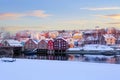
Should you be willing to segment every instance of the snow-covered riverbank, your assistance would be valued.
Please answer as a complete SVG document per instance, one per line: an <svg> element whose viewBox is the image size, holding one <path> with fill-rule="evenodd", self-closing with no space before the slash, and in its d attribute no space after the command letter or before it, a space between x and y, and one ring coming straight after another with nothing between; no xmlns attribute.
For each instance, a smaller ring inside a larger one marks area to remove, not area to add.
<svg viewBox="0 0 120 80"><path fill-rule="evenodd" d="M20 59L16 59L16 61L14 62L4 62L0 61L0 80L119 80L120 78L119 76L120 72L120 65L116 64L93 63L82 62L68 61L64 61L42 60L36 60Z"/></svg>

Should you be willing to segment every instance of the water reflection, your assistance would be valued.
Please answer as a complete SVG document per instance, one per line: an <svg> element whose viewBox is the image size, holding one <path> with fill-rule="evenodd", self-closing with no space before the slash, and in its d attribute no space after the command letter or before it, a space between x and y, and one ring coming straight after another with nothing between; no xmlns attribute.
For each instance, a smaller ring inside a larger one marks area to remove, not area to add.
<svg viewBox="0 0 120 80"><path fill-rule="evenodd" d="M96 55L87 55L83 56L79 55L81 56L70 55L69 56L68 60L73 61L78 61L87 62L91 62L104 63L109 63L120 64L120 56L108 56L98 55L100 56Z"/></svg>
<svg viewBox="0 0 120 80"><path fill-rule="evenodd" d="M47 60L59 60L63 61L61 60L70 61L75 61L86 62L90 62L103 63L109 63L116 64L120 64L120 56L111 56L97 55L84 55L86 56L80 55L72 55L62 56L58 55L60 56L50 55L45 55L39 56L36 55L32 56L25 56L21 58L34 59Z"/></svg>

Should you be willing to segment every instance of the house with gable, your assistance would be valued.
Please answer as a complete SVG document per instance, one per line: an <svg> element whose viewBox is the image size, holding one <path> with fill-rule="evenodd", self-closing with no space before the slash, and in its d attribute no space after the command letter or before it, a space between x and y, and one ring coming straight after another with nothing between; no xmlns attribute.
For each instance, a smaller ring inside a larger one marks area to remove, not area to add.
<svg viewBox="0 0 120 80"><path fill-rule="evenodd" d="M115 45L116 43L116 38L111 34L105 34L104 36L103 34L106 44L109 45Z"/></svg>
<svg viewBox="0 0 120 80"><path fill-rule="evenodd" d="M24 45L24 49L27 50L33 50L37 48L38 46L38 42L30 38L30 39L27 40Z"/></svg>

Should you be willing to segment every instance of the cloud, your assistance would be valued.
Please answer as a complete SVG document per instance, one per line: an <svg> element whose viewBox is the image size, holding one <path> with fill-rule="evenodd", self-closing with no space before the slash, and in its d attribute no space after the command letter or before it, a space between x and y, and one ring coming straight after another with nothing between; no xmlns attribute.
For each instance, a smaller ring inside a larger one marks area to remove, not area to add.
<svg viewBox="0 0 120 80"><path fill-rule="evenodd" d="M96 16L104 18L108 18L115 19L120 19L120 14L111 14L109 15L93 15Z"/></svg>
<svg viewBox="0 0 120 80"><path fill-rule="evenodd" d="M120 7L101 7L97 8L81 8L79 9L88 10L96 11L107 10L120 10Z"/></svg>
<svg viewBox="0 0 120 80"><path fill-rule="evenodd" d="M50 14L46 14L45 11L41 10L33 10L35 11L31 11L22 13L0 13L0 20L9 20L13 19L11 20L16 19L28 16L30 17L31 15L32 17L45 18L51 16Z"/></svg>
<svg viewBox="0 0 120 80"><path fill-rule="evenodd" d="M0 13L0 20L10 19L14 19L24 16L23 14L13 13Z"/></svg>
<svg viewBox="0 0 120 80"><path fill-rule="evenodd" d="M36 11L32 11L26 14L26 16L31 16L43 18L50 16L52 16L50 14L46 14L45 11L39 10L34 10Z"/></svg>
<svg viewBox="0 0 120 80"><path fill-rule="evenodd" d="M106 24L116 24L114 25L120 24L120 22L111 22Z"/></svg>
<svg viewBox="0 0 120 80"><path fill-rule="evenodd" d="M120 19L120 14L112 14L110 15L106 15L104 16L110 18L115 19Z"/></svg>

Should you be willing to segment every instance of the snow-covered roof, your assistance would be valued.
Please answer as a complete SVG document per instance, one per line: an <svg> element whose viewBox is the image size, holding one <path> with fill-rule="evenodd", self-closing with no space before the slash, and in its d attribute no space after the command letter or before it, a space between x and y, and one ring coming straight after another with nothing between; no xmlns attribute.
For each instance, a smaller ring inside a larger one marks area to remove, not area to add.
<svg viewBox="0 0 120 80"><path fill-rule="evenodd" d="M31 38L20 38L19 40L20 42L24 42L24 43L30 39Z"/></svg>
<svg viewBox="0 0 120 80"><path fill-rule="evenodd" d="M85 45L83 48L83 50L99 50L104 51L105 50L106 51L115 50L109 46L96 44L91 44L89 45Z"/></svg>
<svg viewBox="0 0 120 80"><path fill-rule="evenodd" d="M45 39L47 42L51 40L54 41L52 38L47 38Z"/></svg>
<svg viewBox="0 0 120 80"><path fill-rule="evenodd" d="M98 40L98 37L89 36L88 38L87 36L87 40Z"/></svg>
<svg viewBox="0 0 120 80"><path fill-rule="evenodd" d="M32 39L32 41L36 44L38 44L38 42Z"/></svg>
<svg viewBox="0 0 120 80"><path fill-rule="evenodd" d="M82 32L85 34L87 34L95 33L95 31L89 30L87 31Z"/></svg>
<svg viewBox="0 0 120 80"><path fill-rule="evenodd" d="M30 40L32 40L35 44L37 44L39 43L35 40L30 38L30 39L29 38L26 42Z"/></svg>
<svg viewBox="0 0 120 80"><path fill-rule="evenodd" d="M10 39L8 40L4 40L7 41L10 46L19 47L17 46L22 47L22 45L19 41Z"/></svg>
<svg viewBox="0 0 120 80"><path fill-rule="evenodd" d="M48 43L48 40L44 39L42 39L38 41L38 43L42 41L46 41L44 42Z"/></svg>
<svg viewBox="0 0 120 80"><path fill-rule="evenodd" d="M105 38L112 38L117 39L111 34L107 34L103 35Z"/></svg>
<svg viewBox="0 0 120 80"><path fill-rule="evenodd" d="M58 37L55 39L62 39L67 42L67 39L65 39L62 37Z"/></svg>

